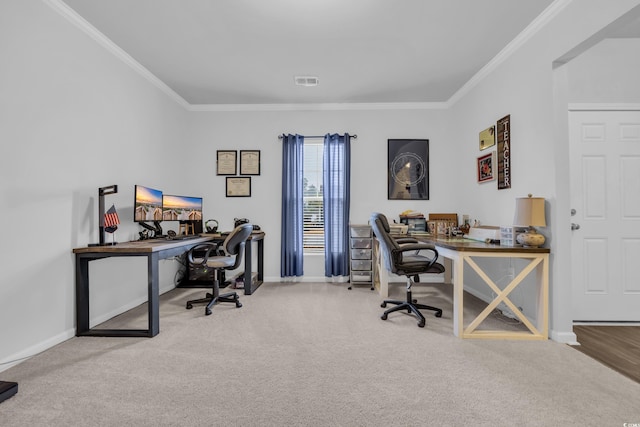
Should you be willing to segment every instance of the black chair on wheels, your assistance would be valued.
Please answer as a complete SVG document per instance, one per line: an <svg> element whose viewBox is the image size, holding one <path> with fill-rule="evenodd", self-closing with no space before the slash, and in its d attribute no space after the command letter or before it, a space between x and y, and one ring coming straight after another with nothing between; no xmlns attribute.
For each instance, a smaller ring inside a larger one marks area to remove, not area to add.
<svg viewBox="0 0 640 427"><path fill-rule="evenodd" d="M442 309L418 303L412 297L411 287L414 282L419 282L419 274L439 274L445 271L444 265L437 263L438 253L435 247L428 243L422 242L410 237L395 238L391 235L388 221L385 215L378 213L372 213L370 223L374 233L379 242L381 254L384 261L384 265L391 273L407 276L406 295L406 300L384 300L380 306L384 308L389 304L396 305L382 313L381 319L386 320L389 313L406 309L408 313L417 316L419 327L425 327L425 319L419 309L435 311L435 317L442 317ZM426 251L429 256L423 255L422 251Z"/></svg>
<svg viewBox="0 0 640 427"><path fill-rule="evenodd" d="M209 316L212 312L211 309L216 303L223 302L235 303L237 308L243 307L236 292L232 292L221 294L219 288L221 278L224 277L224 271L236 269L241 263L246 241L253 229L252 224L242 224L234 229L226 238L222 243L203 243L195 246L188 251L187 256L188 263L194 267L214 269L212 293L207 293L205 298L187 301L186 306L187 310L193 308L193 304L200 303L207 303L205 314Z"/></svg>

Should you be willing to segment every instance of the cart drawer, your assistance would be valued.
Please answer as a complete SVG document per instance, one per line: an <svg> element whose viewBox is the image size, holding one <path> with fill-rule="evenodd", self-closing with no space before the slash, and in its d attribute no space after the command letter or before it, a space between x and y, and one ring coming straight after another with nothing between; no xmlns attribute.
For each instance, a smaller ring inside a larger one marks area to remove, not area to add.
<svg viewBox="0 0 640 427"><path fill-rule="evenodd" d="M355 260L365 259L368 260L372 259L371 256L371 249L352 249L351 254L351 258Z"/></svg>
<svg viewBox="0 0 640 427"><path fill-rule="evenodd" d="M370 249L371 247L371 238L352 238L351 241L351 246L352 248L361 249Z"/></svg>
<svg viewBox="0 0 640 427"><path fill-rule="evenodd" d="M371 282L372 274L371 272L367 272L361 271L363 272L352 272L351 275L351 281L354 282Z"/></svg>
<svg viewBox="0 0 640 427"><path fill-rule="evenodd" d="M371 271L372 263L370 260L352 260L351 263L351 269L354 270L360 270Z"/></svg>
<svg viewBox="0 0 640 427"><path fill-rule="evenodd" d="M371 237L371 227L367 226L351 226L350 231L351 238L352 237Z"/></svg>

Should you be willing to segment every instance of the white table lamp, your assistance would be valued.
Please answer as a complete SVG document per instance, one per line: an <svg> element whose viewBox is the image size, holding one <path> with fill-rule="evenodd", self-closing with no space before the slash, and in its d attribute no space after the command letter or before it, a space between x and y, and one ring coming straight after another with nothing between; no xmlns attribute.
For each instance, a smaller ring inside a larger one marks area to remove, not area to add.
<svg viewBox="0 0 640 427"><path fill-rule="evenodd" d="M514 225L519 226L524 226L528 227L527 233L518 234L516 241L526 247L536 248L544 244L545 240L544 236L536 232L535 227L546 227L544 203L545 205L545 198L534 197L530 194L525 198L516 198L516 207L514 219Z"/></svg>

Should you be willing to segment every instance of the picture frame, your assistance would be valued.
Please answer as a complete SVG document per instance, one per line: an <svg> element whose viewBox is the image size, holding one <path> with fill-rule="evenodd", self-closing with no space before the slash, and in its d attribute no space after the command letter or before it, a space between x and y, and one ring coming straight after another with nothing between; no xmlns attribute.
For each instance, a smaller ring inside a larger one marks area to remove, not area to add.
<svg viewBox="0 0 640 427"><path fill-rule="evenodd" d="M251 197L251 177L226 177L226 197Z"/></svg>
<svg viewBox="0 0 640 427"><path fill-rule="evenodd" d="M388 162L387 166L388 184L388 200L429 200L429 139L388 139Z"/></svg>
<svg viewBox="0 0 640 427"><path fill-rule="evenodd" d="M216 175L237 175L237 150L217 150L216 155Z"/></svg>
<svg viewBox="0 0 640 427"><path fill-rule="evenodd" d="M477 179L478 183L482 183L491 181L496 179L496 152L492 150L492 152L477 158Z"/></svg>
<svg viewBox="0 0 640 427"><path fill-rule="evenodd" d="M240 150L240 175L260 175L261 171L260 170L261 163L260 162L260 150Z"/></svg>
<svg viewBox="0 0 640 427"><path fill-rule="evenodd" d="M496 143L495 126L492 126L484 130L479 133L479 150L482 151L494 146Z"/></svg>

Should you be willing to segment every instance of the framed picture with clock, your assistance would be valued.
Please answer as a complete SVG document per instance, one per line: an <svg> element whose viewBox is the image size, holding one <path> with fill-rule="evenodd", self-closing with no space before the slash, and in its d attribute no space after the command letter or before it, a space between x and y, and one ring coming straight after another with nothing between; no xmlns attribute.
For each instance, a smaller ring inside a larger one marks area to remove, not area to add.
<svg viewBox="0 0 640 427"><path fill-rule="evenodd" d="M388 200L429 200L429 139L388 139Z"/></svg>

